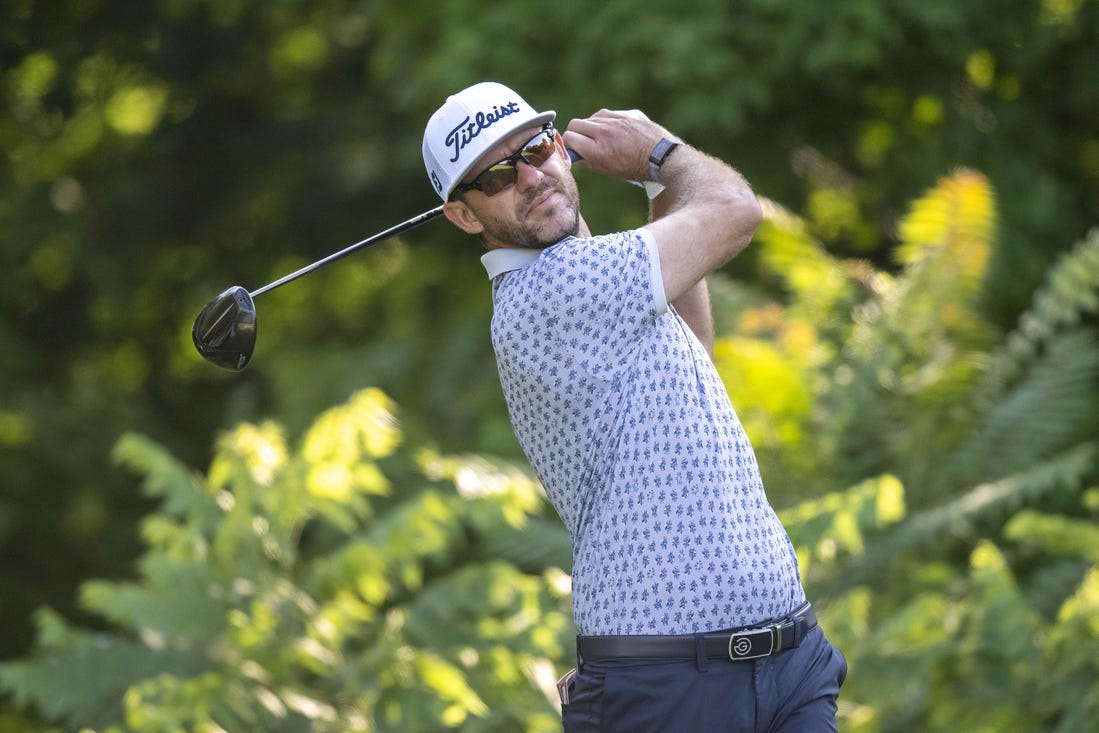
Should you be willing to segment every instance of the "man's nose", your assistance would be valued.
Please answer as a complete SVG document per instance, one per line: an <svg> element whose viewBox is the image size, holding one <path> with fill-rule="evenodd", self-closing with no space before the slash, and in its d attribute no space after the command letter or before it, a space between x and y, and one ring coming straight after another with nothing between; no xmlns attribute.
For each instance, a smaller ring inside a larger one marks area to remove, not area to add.
<svg viewBox="0 0 1099 733"><path fill-rule="evenodd" d="M517 169L517 183L520 190L532 187L538 185L544 176L540 169L524 159L520 158L516 165Z"/></svg>

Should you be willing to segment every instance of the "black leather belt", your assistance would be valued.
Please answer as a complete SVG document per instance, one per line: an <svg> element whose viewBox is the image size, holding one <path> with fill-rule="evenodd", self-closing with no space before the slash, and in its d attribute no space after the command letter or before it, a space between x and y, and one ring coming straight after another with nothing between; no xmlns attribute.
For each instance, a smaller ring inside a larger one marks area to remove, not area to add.
<svg viewBox="0 0 1099 733"><path fill-rule="evenodd" d="M784 619L771 624L699 634L679 635L577 636L578 654L583 662L614 658L696 658L703 650L707 658L727 658L736 661L756 659L797 647L809 631L817 625L817 618L810 604L806 603Z"/></svg>

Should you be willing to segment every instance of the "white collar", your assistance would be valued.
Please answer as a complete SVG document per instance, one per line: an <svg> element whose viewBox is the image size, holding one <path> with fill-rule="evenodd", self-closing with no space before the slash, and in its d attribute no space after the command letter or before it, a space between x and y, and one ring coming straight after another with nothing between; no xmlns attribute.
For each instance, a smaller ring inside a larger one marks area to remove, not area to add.
<svg viewBox="0 0 1099 733"><path fill-rule="evenodd" d="M515 248L493 249L481 256L481 261L487 271L489 279L493 280L498 276L507 272L525 267L536 261L541 255L543 250L537 249Z"/></svg>

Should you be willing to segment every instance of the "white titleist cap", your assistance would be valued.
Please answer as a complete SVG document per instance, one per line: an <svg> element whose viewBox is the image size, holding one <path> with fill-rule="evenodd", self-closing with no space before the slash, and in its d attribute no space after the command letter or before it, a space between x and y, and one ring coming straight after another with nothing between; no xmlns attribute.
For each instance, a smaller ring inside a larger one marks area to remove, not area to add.
<svg viewBox="0 0 1099 733"><path fill-rule="evenodd" d="M538 112L510 88L496 82L482 82L469 87L451 96L430 118L425 129L423 141L423 159L432 186L444 201L484 154L501 140L524 127L547 124L555 119L555 111Z"/></svg>

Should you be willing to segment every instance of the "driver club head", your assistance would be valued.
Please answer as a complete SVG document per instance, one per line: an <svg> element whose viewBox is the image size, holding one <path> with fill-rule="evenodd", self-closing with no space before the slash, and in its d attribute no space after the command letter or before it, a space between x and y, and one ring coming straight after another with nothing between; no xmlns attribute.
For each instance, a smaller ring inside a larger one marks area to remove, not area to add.
<svg viewBox="0 0 1099 733"><path fill-rule="evenodd" d="M248 290L240 286L233 286L218 295L203 308L194 322L192 333L194 343L199 353L207 360L221 367L236 371L243 369L250 359L255 345L257 317L253 300Z"/></svg>

